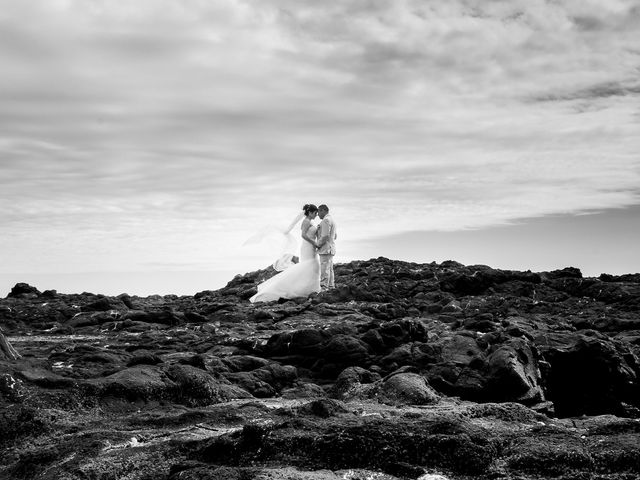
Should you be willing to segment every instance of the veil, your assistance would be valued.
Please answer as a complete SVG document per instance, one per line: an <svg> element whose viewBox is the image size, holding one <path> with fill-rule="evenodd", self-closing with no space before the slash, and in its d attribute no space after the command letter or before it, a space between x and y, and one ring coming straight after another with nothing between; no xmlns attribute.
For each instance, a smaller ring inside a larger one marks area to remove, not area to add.
<svg viewBox="0 0 640 480"><path fill-rule="evenodd" d="M279 256L272 265L276 271L283 271L298 261L297 253L298 249L298 239L292 232L293 229L305 215L301 211L291 222L288 226L282 229L275 226L268 226L259 230L244 242L243 246L263 244L268 246L279 252Z"/></svg>

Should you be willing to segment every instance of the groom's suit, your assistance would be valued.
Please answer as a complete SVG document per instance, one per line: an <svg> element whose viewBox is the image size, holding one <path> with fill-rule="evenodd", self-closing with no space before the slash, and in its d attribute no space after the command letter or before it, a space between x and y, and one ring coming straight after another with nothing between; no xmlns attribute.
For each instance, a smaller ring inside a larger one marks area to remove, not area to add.
<svg viewBox="0 0 640 480"><path fill-rule="evenodd" d="M318 251L320 260L321 284L321 288L334 288L335 286L333 264L333 258L336 252L335 241L337 237L336 230L336 225L331 216L328 213L322 220L319 227L320 232L319 237L321 239L327 236L328 240Z"/></svg>

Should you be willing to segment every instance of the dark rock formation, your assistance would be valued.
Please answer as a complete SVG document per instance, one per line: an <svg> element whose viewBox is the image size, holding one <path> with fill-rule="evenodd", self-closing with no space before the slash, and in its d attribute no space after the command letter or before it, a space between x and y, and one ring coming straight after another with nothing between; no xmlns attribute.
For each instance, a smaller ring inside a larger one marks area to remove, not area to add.
<svg viewBox="0 0 640 480"><path fill-rule="evenodd" d="M11 290L7 297L8 298L33 298L39 296L41 292L36 288L26 283L17 283Z"/></svg>
<svg viewBox="0 0 640 480"><path fill-rule="evenodd" d="M254 305L248 302L258 283L276 273L270 268L234 277L225 288L189 296L148 296L42 293L28 284L17 284L0 304L0 325L7 337L0 336L0 398L0 478L153 478L324 479L349 478L414 479L433 471L454 478L533 480L539 478L629 480L640 475L640 274L588 278L572 267L541 273L500 270L483 265L464 266L456 262L418 264L380 258L335 266L338 289L309 297ZM13 344L23 357L6 354Z"/></svg>

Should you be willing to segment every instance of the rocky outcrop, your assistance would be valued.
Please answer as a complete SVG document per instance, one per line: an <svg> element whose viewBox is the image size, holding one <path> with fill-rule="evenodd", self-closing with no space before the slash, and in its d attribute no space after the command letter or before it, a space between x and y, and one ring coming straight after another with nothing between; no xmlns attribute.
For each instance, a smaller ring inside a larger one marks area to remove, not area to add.
<svg viewBox="0 0 640 480"><path fill-rule="evenodd" d="M577 269L569 267L547 272L518 272L452 262L417 264L381 258L336 265L337 289L304 298L255 305L248 302L258 283L276 273L270 268L235 277L225 288L189 296L109 296L86 293L68 295L19 284L0 303L0 326L22 358L0 358L0 444L12 448L0 460L0 478L53 478L82 472L83 478L234 478L333 478L348 475L392 480L434 475L482 478L605 478L615 480L634 478L640 473L640 359L640 274L587 278Z"/></svg>
<svg viewBox="0 0 640 480"><path fill-rule="evenodd" d="M7 297L8 298L34 298L38 297L41 293L37 288L30 285L26 283L17 283L11 290Z"/></svg>

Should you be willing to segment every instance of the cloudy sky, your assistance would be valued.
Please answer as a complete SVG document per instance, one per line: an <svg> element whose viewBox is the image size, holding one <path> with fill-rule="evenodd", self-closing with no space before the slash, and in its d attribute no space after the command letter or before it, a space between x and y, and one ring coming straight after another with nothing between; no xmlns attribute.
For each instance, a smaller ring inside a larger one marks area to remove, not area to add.
<svg viewBox="0 0 640 480"><path fill-rule="evenodd" d="M0 0L0 295L18 281L29 281L42 288L111 293L189 293L219 286L233 274L263 267L272 260L274 247L248 248L241 244L257 230L287 225L304 203L328 203L340 228L338 261L379 256L421 261L452 259L501 267L538 270L574 265L591 275L640 271L640 136L640 0L432 0L347 0L333 3L310 0L211 1L197 0Z"/></svg>

